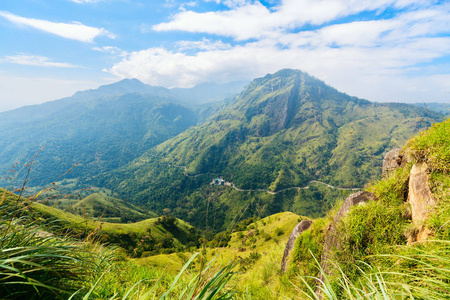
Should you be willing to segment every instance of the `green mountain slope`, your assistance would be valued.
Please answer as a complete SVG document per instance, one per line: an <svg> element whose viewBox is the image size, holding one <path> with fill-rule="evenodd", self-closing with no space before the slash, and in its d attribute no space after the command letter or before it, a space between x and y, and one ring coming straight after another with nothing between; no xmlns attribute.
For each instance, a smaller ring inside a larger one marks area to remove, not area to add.
<svg viewBox="0 0 450 300"><path fill-rule="evenodd" d="M12 114L18 114L17 119L11 120L11 114L2 113L9 118L0 118L0 173L3 174L17 162L23 164L30 160L39 149L44 148L38 153L31 175L34 179L27 184L32 185L42 185L55 181L75 164L79 164L64 178L88 177L105 171L109 171L124 165L156 145L196 124L197 118L193 110L178 104L168 102L162 98L137 94L124 94L97 98L75 98L56 110L53 106L46 103L45 107L50 106L49 113L41 113L42 106L36 106L36 116L29 119L21 118L20 110Z"/></svg>
<svg viewBox="0 0 450 300"><path fill-rule="evenodd" d="M109 222L117 221L115 222L126 223L130 221L139 221L153 217L157 217L154 213L150 213L145 211L140 208L130 204L123 200L107 196L105 194L95 193L88 196L69 207L63 210L79 215L95 218L100 218L104 221Z"/></svg>
<svg viewBox="0 0 450 300"><path fill-rule="evenodd" d="M360 205L355 205L349 211L348 215L337 223L337 232L331 234L335 240L334 247L328 247L329 254L325 257L333 260L333 269L327 272L330 283L326 289L334 291L339 299L349 299L362 291L370 290L374 300L384 294L395 300L405 294L414 299L430 297L434 299L445 299L449 296L448 273L442 270L448 270L450 230L449 226L450 206L450 118L411 138L400 151L401 165L381 180L373 183L366 189L374 194L376 200ZM311 258L311 252L319 262L325 258L321 253L327 249L325 242L336 210L325 220L314 220L310 229L300 235L295 245L291 274L317 277L317 265ZM418 165L426 166L420 178L416 176L415 170ZM420 194L419 201L428 204L420 206L413 201ZM318 281L307 279L313 287ZM296 284L304 286L299 279ZM422 190L418 191L418 181Z"/></svg>
<svg viewBox="0 0 450 300"><path fill-rule="evenodd" d="M123 224L104 222L100 220L92 220L57 209L37 203L32 203L32 210L34 215L51 223L50 230L65 231L79 238L92 238L104 243L117 245L125 249L129 255L137 257L144 255L163 253L169 253L183 250L185 246L197 245L199 237L194 227L183 221L175 218L150 218L138 222Z"/></svg>
<svg viewBox="0 0 450 300"><path fill-rule="evenodd" d="M31 172L32 180L26 184L41 186L55 181L75 164L79 164L70 174L66 174L64 178L88 177L120 167L138 157L151 148L205 119L216 112L221 105L218 101L237 94L243 88L244 82L238 82L227 84L204 84L191 88L169 89L147 85L135 79L126 79L116 83L101 86L97 89L78 92L71 97L0 113L0 174L5 175L17 162L19 167L30 161L35 153L42 149L38 154ZM22 180L17 180L17 185L22 184Z"/></svg>
<svg viewBox="0 0 450 300"><path fill-rule="evenodd" d="M440 118L439 114L406 104L378 104L346 95L301 71L291 70L282 70L274 74L256 79L226 108L204 124L190 129L154 148L126 167L110 175L96 178L90 183L111 188L120 196L129 198L156 211L168 208L176 211L179 216L191 221L200 215L205 216L210 201L220 213L219 219L226 223L244 207L264 215L286 209L302 215L310 215L324 209L325 193L319 189L301 190L292 189L278 194L273 193L292 187L306 187L313 179L338 187L361 187L371 179L380 176L379 166L385 150L402 144L415 132L429 125ZM227 188L216 194L208 185L212 178L221 174L226 181L233 182L236 187L253 191L243 192ZM257 189L265 189L272 193L265 192Z"/></svg>

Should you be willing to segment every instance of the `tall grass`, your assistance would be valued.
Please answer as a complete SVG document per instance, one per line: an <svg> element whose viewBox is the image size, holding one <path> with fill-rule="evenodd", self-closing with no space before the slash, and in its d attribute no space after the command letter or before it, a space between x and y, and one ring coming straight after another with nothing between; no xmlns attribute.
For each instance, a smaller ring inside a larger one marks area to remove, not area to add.
<svg viewBox="0 0 450 300"><path fill-rule="evenodd" d="M321 270L318 262L316 261L318 269L322 272L324 280L320 281L318 277L303 277L303 282L308 289L299 290L302 299L328 299L332 300L349 299L425 299L434 300L449 299L450 295L450 241L430 241L425 244L413 246L399 246L397 250L398 254L378 254L371 265L361 261L357 262L355 266L357 276L349 278L339 263L334 264L337 276L331 277ZM310 278L314 279L317 284L311 284Z"/></svg>
<svg viewBox="0 0 450 300"><path fill-rule="evenodd" d="M0 299L141 299L190 299L195 300L232 299L233 293L224 289L233 276L236 263L231 263L219 269L215 266L215 259L207 263L201 258L199 253L194 254L176 277L165 276L160 272L153 272L147 268L137 266L120 259L119 251L112 247L105 247L91 240L77 241L67 237L59 237L47 231L34 218L30 203L7 191L0 191ZM194 263L200 266L197 270Z"/></svg>
<svg viewBox="0 0 450 300"><path fill-rule="evenodd" d="M30 219L28 207L20 198L4 190L1 194L0 207L0 298L52 299L61 298L79 288L88 272L87 266L92 264L87 262L92 258L92 252L88 255L84 246L80 243L73 242L66 238L58 238L45 231Z"/></svg>

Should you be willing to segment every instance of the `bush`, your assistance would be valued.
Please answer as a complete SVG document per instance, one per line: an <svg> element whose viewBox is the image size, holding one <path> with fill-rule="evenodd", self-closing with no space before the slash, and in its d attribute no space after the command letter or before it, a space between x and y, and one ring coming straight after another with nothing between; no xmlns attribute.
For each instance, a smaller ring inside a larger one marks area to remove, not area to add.
<svg viewBox="0 0 450 300"><path fill-rule="evenodd" d="M276 228L275 230L275 234L276 236L280 236L284 234L284 231L281 229L280 228Z"/></svg>

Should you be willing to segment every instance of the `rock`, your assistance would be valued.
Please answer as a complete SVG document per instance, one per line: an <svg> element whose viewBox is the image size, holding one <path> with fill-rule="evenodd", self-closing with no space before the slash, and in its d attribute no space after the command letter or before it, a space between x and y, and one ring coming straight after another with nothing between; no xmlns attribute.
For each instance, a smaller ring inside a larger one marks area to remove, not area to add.
<svg viewBox="0 0 450 300"><path fill-rule="evenodd" d="M415 243L419 243L425 241L432 232L431 230L427 228L423 225L415 225L415 230L409 233L407 240L407 245L410 246L414 244Z"/></svg>
<svg viewBox="0 0 450 300"><path fill-rule="evenodd" d="M371 200L375 200L375 195L369 192L365 191L361 191L348 196L336 214L330 227L325 238L323 250L321 258L321 267L324 273L327 275L331 274L332 270L332 266L330 262L332 258L332 254L334 250L339 249L340 246L339 241L339 237L340 233L337 231L337 227L340 222L346 217L352 206L356 205L360 205L365 203ZM319 278L322 282L324 278L322 272L319 276Z"/></svg>
<svg viewBox="0 0 450 300"><path fill-rule="evenodd" d="M384 156L382 170L382 178L385 178L399 167L402 163L402 157L400 154L400 148L395 148L389 152Z"/></svg>
<svg viewBox="0 0 450 300"><path fill-rule="evenodd" d="M313 221L307 220L303 220L293 229L291 233L285 248L281 264L281 271L283 274L286 270L288 266L288 262L290 253L294 246L295 242L300 234L306 230L311 226L312 222Z"/></svg>
<svg viewBox="0 0 450 300"><path fill-rule="evenodd" d="M413 165L410 174L409 182L408 201L411 207L412 222L418 226L418 231L413 235L408 238L408 244L412 244L414 242L420 242L426 239L431 232L430 230L423 226L423 223L428 217L436 205L436 203L433 197L430 189L428 185L428 181L429 177L427 173L428 165L424 162L420 162Z"/></svg>

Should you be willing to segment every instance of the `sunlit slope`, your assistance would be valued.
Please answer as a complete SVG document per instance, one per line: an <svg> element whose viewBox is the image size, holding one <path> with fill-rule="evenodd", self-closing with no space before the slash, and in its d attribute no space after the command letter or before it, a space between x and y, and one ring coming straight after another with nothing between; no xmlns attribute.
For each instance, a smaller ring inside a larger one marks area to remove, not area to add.
<svg viewBox="0 0 450 300"><path fill-rule="evenodd" d="M291 70L282 70L274 74L256 79L226 108L205 124L190 129L152 149L124 168L93 180L93 185L103 185L113 189L119 195L158 211L167 208L180 211L178 215L185 218L196 197L194 191L202 189L216 176L223 176L226 181L232 182L240 189L265 189L275 192L291 187L306 187L311 180L323 181L336 187L360 187L381 174L380 167L384 151L403 144L414 132L426 127L439 118L438 114L414 106L403 104L378 104L346 95L301 71ZM262 196L269 197L265 204L272 206L276 199L282 207L287 197ZM272 209L265 211L265 215L278 212ZM314 201L314 197L308 196L304 200ZM221 201L225 207L230 199ZM260 197L253 194L244 201L249 201L250 197ZM293 211L305 215L305 211ZM287 210L294 210L292 205ZM230 205L235 208L236 203Z"/></svg>
<svg viewBox="0 0 450 300"><path fill-rule="evenodd" d="M143 253L154 254L166 251L171 252L183 249L184 245L190 242L196 244L198 239L195 229L187 223L181 220L173 218L153 218L144 220L139 222L122 224L104 222L100 219L96 220L91 219L69 213L62 210L50 207L37 203L33 203L32 208L36 217L50 225L50 230L55 230L63 232L67 231L71 235L78 237L96 240L104 243L117 245L125 249L130 255L140 257Z"/></svg>

